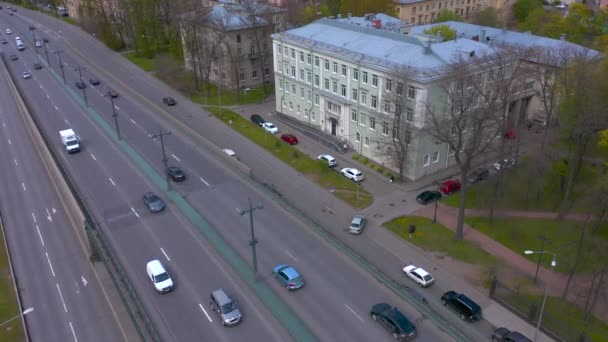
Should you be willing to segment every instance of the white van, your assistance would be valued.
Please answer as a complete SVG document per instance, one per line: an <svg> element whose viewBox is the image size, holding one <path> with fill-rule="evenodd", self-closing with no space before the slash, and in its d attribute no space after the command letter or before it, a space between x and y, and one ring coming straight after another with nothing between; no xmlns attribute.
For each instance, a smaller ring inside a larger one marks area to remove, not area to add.
<svg viewBox="0 0 608 342"><path fill-rule="evenodd" d="M150 280L153 284L156 290L160 293L165 293L169 292L174 289L174 284L171 278L159 260L153 260L147 263L146 268L147 273Z"/></svg>
<svg viewBox="0 0 608 342"><path fill-rule="evenodd" d="M25 50L25 46L22 42L18 41L20 42L17 42L17 48L19 51L23 51Z"/></svg>

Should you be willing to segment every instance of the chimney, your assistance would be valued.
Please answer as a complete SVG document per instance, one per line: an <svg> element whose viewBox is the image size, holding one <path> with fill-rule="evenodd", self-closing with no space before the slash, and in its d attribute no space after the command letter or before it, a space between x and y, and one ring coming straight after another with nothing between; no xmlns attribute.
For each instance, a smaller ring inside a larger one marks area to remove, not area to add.
<svg viewBox="0 0 608 342"><path fill-rule="evenodd" d="M382 28L382 24L380 19L375 19L377 20L373 20L372 24L376 29L380 29Z"/></svg>
<svg viewBox="0 0 608 342"><path fill-rule="evenodd" d="M426 41L424 44L424 54L430 54L431 52L431 45L430 41Z"/></svg>
<svg viewBox="0 0 608 342"><path fill-rule="evenodd" d="M485 42L486 36L486 32L485 28L482 28L480 34L480 42Z"/></svg>
<svg viewBox="0 0 608 342"><path fill-rule="evenodd" d="M566 40L566 34L560 34L560 41L565 42Z"/></svg>
<svg viewBox="0 0 608 342"><path fill-rule="evenodd" d="M442 36L441 31L438 31L436 34L437 43L438 42L442 42L443 40Z"/></svg>

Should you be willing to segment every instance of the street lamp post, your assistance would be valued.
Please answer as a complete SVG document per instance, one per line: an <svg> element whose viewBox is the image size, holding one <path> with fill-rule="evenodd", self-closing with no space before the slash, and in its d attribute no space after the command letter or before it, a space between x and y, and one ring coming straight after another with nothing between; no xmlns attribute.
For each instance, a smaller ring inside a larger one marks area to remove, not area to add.
<svg viewBox="0 0 608 342"><path fill-rule="evenodd" d="M546 283L545 290L537 323L534 335L533 341L537 341L539 329L540 329L542 319L544 312L545 305L548 293L549 285L548 281ZM549 254L553 256L551 263L552 270L556 265L556 254L548 251L540 251L524 250L524 254L528 255L535 254Z"/></svg>
<svg viewBox="0 0 608 342"><path fill-rule="evenodd" d="M80 81L83 87L82 88L83 95L85 102L85 103L88 108L88 100L86 92L86 84L84 81L82 73L86 69L83 67L78 66L78 67L73 70L79 72L79 75Z"/></svg>
<svg viewBox="0 0 608 342"><path fill-rule="evenodd" d="M163 157L162 161L164 165L164 170L166 177L166 179L167 189L170 190L170 178L168 172L168 160L166 156L166 154L164 142L164 136L172 135L171 134L171 132L164 132L161 127L159 134L153 135L150 137L155 140L158 136L160 138L162 153L162 157Z"/></svg>
<svg viewBox="0 0 608 342"><path fill-rule="evenodd" d="M434 202L434 210L433 223L436 223L437 211L438 203L438 199L436 198ZM435 181L434 184L436 187L436 191L439 191L439 182Z"/></svg>
<svg viewBox="0 0 608 342"><path fill-rule="evenodd" d="M0 327L12 321L28 314L35 310L34 309L33 307L32 307L25 310L19 314L0 324Z"/></svg>
<svg viewBox="0 0 608 342"><path fill-rule="evenodd" d="M114 103L114 100L109 91L107 95L109 97L111 102L112 108L113 113L112 116L114 119L117 136L119 140L122 140L121 137L119 125L118 120L118 114L116 110L116 107Z"/></svg>
<svg viewBox="0 0 608 342"><path fill-rule="evenodd" d="M64 83L65 85L66 83L65 75L64 70L64 65L62 62L61 57L61 53L65 52L62 50L59 50L54 52L56 54L57 54L59 61L59 65L61 70L62 76Z"/></svg>
<svg viewBox="0 0 608 342"><path fill-rule="evenodd" d="M249 208L244 210L240 208L238 211L241 216L246 215L244 214L249 213L250 221L250 229L251 239L249 244L252 248L252 252L254 272L254 276L257 278L258 267L257 262L256 245L258 242L255 237L254 226L253 215L253 211L260 209L263 209L263 205L261 204L254 206L250 198L248 200Z"/></svg>
<svg viewBox="0 0 608 342"><path fill-rule="evenodd" d="M49 58L46 43L45 44L43 40L43 46L47 62L48 66L51 67Z"/></svg>

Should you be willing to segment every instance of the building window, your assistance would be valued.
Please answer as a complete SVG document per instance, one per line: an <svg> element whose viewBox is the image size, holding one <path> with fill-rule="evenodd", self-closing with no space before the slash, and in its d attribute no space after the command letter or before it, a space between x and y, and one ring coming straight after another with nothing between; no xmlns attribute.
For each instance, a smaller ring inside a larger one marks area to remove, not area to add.
<svg viewBox="0 0 608 342"><path fill-rule="evenodd" d="M359 70L357 69L353 69L353 80L358 80L359 76L358 78L359 74Z"/></svg>
<svg viewBox="0 0 608 342"><path fill-rule="evenodd" d="M320 79L319 75L315 75L314 78L314 85L318 87L319 85Z"/></svg>
<svg viewBox="0 0 608 342"><path fill-rule="evenodd" d="M338 88L337 85L338 85L336 81L332 81L332 89L333 93L337 93Z"/></svg>
<svg viewBox="0 0 608 342"><path fill-rule="evenodd" d="M399 96L403 95L403 83L399 82L397 82L397 90L396 88L397 93Z"/></svg>
<svg viewBox="0 0 608 342"><path fill-rule="evenodd" d="M361 95L361 103L362 105L366 105L367 95L367 93L366 92L362 92Z"/></svg>
<svg viewBox="0 0 608 342"><path fill-rule="evenodd" d="M412 122L413 120L413 109L409 108L406 108L406 121L408 122Z"/></svg>
<svg viewBox="0 0 608 342"><path fill-rule="evenodd" d="M360 113L360 117L359 122L361 126L365 126L366 124L366 115L362 113L361 115Z"/></svg>
<svg viewBox="0 0 608 342"><path fill-rule="evenodd" d="M355 101L357 101L358 97L358 91L357 89L353 89L352 95L352 99Z"/></svg>
<svg viewBox="0 0 608 342"><path fill-rule="evenodd" d="M436 150L433 154L432 161L433 163L437 163L439 160L439 152L437 151Z"/></svg>
<svg viewBox="0 0 608 342"><path fill-rule="evenodd" d="M426 155L425 155L423 159L423 163L426 168L427 165L428 167L430 163L430 159L428 154Z"/></svg>
<svg viewBox="0 0 608 342"><path fill-rule="evenodd" d="M285 74L289 74L289 67L286 63L284 66L284 70L285 70L284 72Z"/></svg>
<svg viewBox="0 0 608 342"><path fill-rule="evenodd" d="M311 121L315 121L315 115L314 111L312 111L310 112L311 120Z"/></svg>
<svg viewBox="0 0 608 342"><path fill-rule="evenodd" d="M294 84L292 84L292 93L295 94L296 94L296 85Z"/></svg>
<svg viewBox="0 0 608 342"><path fill-rule="evenodd" d="M314 59L314 65L315 67L319 67L320 60L318 56L315 56Z"/></svg>
<svg viewBox="0 0 608 342"><path fill-rule="evenodd" d="M300 112L300 106L298 103L297 108L297 113L299 116Z"/></svg>
<svg viewBox="0 0 608 342"><path fill-rule="evenodd" d="M387 92L391 92L392 90L392 80L387 78L386 81L385 88Z"/></svg>
<svg viewBox="0 0 608 342"><path fill-rule="evenodd" d="M301 50L299 53L299 58L300 62L304 62L304 54Z"/></svg>
<svg viewBox="0 0 608 342"><path fill-rule="evenodd" d="M370 115L369 121L370 119L370 128L371 130L375 130L376 126L376 121L375 117L371 116Z"/></svg>
<svg viewBox="0 0 608 342"><path fill-rule="evenodd" d="M292 110L293 110L293 104L290 100L289 105L289 109Z"/></svg>
<svg viewBox="0 0 608 342"><path fill-rule="evenodd" d="M284 47L284 54L287 58L289 55L289 49L286 47Z"/></svg>
<svg viewBox="0 0 608 342"><path fill-rule="evenodd" d="M307 101L310 102L312 101L312 94L310 90L308 91L307 92Z"/></svg>
<svg viewBox="0 0 608 342"><path fill-rule="evenodd" d="M300 90L300 95L303 100L305 93L305 92L304 88L301 87Z"/></svg>
<svg viewBox="0 0 608 342"><path fill-rule="evenodd" d="M300 69L300 80L302 80L303 82L304 78L304 70Z"/></svg>
<svg viewBox="0 0 608 342"><path fill-rule="evenodd" d="M449 147L448 156L453 156L455 153L455 151L452 147L452 146Z"/></svg>
<svg viewBox="0 0 608 342"><path fill-rule="evenodd" d="M311 63L311 54L307 54L307 64L310 65Z"/></svg>
<svg viewBox="0 0 608 342"><path fill-rule="evenodd" d="M312 75L310 71L307 71L307 83L309 83L309 85L312 81Z"/></svg>
<svg viewBox="0 0 608 342"><path fill-rule="evenodd" d="M386 136L388 136L389 130L389 126L388 122L383 122L382 125L382 134Z"/></svg>
<svg viewBox="0 0 608 342"><path fill-rule="evenodd" d="M362 81L363 83L367 84L368 82L368 72L364 71L363 70L362 76L363 74Z"/></svg>
<svg viewBox="0 0 608 342"><path fill-rule="evenodd" d="M291 66L291 75L294 79L296 76L296 71L294 66Z"/></svg>
<svg viewBox="0 0 608 342"><path fill-rule="evenodd" d="M257 71L252 71L252 77L254 80L257 79L258 75L257 77Z"/></svg>
<svg viewBox="0 0 608 342"><path fill-rule="evenodd" d="M373 95L371 97L371 107L375 109L377 108L377 97Z"/></svg>
<svg viewBox="0 0 608 342"><path fill-rule="evenodd" d="M384 112L389 113L390 113L391 106L391 102L387 100L385 100L384 105Z"/></svg>
<svg viewBox="0 0 608 342"><path fill-rule="evenodd" d="M324 62L324 67L326 71L329 71L329 64L330 66L329 60L325 59Z"/></svg>
<svg viewBox="0 0 608 342"><path fill-rule="evenodd" d="M264 72L265 76L269 76L270 75L270 71L268 70L270 70L268 66L267 65L264 69Z"/></svg>
<svg viewBox="0 0 608 342"><path fill-rule="evenodd" d="M317 107L319 104L319 95L317 94L315 94L314 99L314 103Z"/></svg>
<svg viewBox="0 0 608 342"><path fill-rule="evenodd" d="M526 82L525 85L524 90L527 91L532 90L534 87L534 81L528 81L530 82Z"/></svg>
<svg viewBox="0 0 608 342"><path fill-rule="evenodd" d="M364 142L364 144L366 147L369 146L369 141L370 143L369 137L365 137Z"/></svg>
<svg viewBox="0 0 608 342"><path fill-rule="evenodd" d="M237 43L241 43L241 38L240 34L237 34L236 38L237 42Z"/></svg>
<svg viewBox="0 0 608 342"><path fill-rule="evenodd" d="M361 136L359 132L357 132L356 135L356 142L360 142L361 140Z"/></svg>
<svg viewBox="0 0 608 342"><path fill-rule="evenodd" d="M282 45L278 44L277 47L277 51L279 55L282 54Z"/></svg>
<svg viewBox="0 0 608 342"><path fill-rule="evenodd" d="M289 93L290 89L290 86L288 82L285 82L285 89L286 93Z"/></svg>
<svg viewBox="0 0 608 342"><path fill-rule="evenodd" d="M281 79L279 79L279 89L283 89L283 80Z"/></svg>
<svg viewBox="0 0 608 342"><path fill-rule="evenodd" d="M329 79L325 78L324 81L324 89L329 91Z"/></svg>
<svg viewBox="0 0 608 342"><path fill-rule="evenodd" d="M338 71L338 64L337 62L333 62L333 73L337 73Z"/></svg>
<svg viewBox="0 0 608 342"><path fill-rule="evenodd" d="M357 111L354 109L352 109L351 112L351 120L354 122L358 121L357 120Z"/></svg>
<svg viewBox="0 0 608 342"><path fill-rule="evenodd" d="M341 106L330 101L326 101L327 106L327 110L335 113L340 114L341 110Z"/></svg>
<svg viewBox="0 0 608 342"><path fill-rule="evenodd" d="M411 142L411 133L410 131L406 131L405 140L406 144L408 144L408 146Z"/></svg>
<svg viewBox="0 0 608 342"><path fill-rule="evenodd" d="M295 59L295 49L292 48L291 51L291 58L294 59Z"/></svg>
<svg viewBox="0 0 608 342"><path fill-rule="evenodd" d="M344 97L346 97L347 90L346 85L341 85L341 95Z"/></svg>
<svg viewBox="0 0 608 342"><path fill-rule="evenodd" d="M414 100L416 96L416 88L412 86L409 86L408 89L408 99Z"/></svg>
<svg viewBox="0 0 608 342"><path fill-rule="evenodd" d="M341 68L341 72L342 76L346 76L347 74L347 67L344 65L342 65Z"/></svg>
<svg viewBox="0 0 608 342"><path fill-rule="evenodd" d="M308 116L308 109L305 108L304 111L304 117L307 118Z"/></svg>
<svg viewBox="0 0 608 342"><path fill-rule="evenodd" d="M239 79L240 81L244 81L245 79L245 75L244 71L241 70L239 73Z"/></svg>
<svg viewBox="0 0 608 342"><path fill-rule="evenodd" d="M377 87L378 85L378 76L374 74L372 74L372 86Z"/></svg>

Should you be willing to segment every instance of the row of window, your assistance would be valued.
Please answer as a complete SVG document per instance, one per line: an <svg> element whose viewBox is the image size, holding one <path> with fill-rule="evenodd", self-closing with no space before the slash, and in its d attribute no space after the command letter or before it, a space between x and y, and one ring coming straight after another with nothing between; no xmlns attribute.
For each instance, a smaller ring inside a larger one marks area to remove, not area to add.
<svg viewBox="0 0 608 342"><path fill-rule="evenodd" d="M314 122L316 120L316 116L314 111L310 111L309 113L309 108L304 108L304 118L308 118L310 113L310 119L310 120ZM288 106L289 110L292 111L294 110L293 102L289 101L287 105L285 101L283 101L282 107L285 108ZM298 105L296 105L296 114L299 115L301 114L301 107L298 103Z"/></svg>
<svg viewBox="0 0 608 342"><path fill-rule="evenodd" d="M241 81L245 81L245 72L242 70L240 70L239 73L239 80ZM251 77L253 80L257 80L258 76L258 71L253 69ZM270 77L270 69L267 67L264 68L264 73L266 77Z"/></svg>

